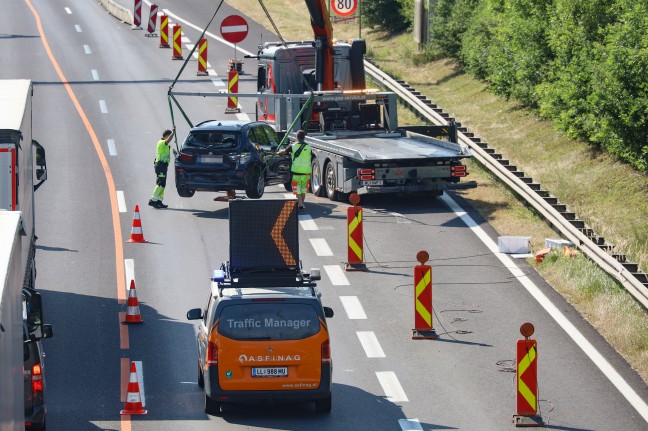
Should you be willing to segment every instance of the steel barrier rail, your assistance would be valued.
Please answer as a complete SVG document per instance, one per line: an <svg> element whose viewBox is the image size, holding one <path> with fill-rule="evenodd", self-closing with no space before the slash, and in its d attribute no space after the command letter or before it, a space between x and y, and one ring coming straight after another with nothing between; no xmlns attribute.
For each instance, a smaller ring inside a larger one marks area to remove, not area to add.
<svg viewBox="0 0 648 431"><path fill-rule="evenodd" d="M480 163L537 210L546 220L558 229L561 234L578 246L580 250L608 274L620 282L629 293L648 310L648 287L632 274L618 261L599 247L594 241L585 235L542 197L508 169L462 132L458 132L458 141L470 147L476 159ZM447 124L449 118L435 111L392 78L369 62L365 60L365 71L372 79L395 93L406 103L415 108L417 112L434 124Z"/></svg>

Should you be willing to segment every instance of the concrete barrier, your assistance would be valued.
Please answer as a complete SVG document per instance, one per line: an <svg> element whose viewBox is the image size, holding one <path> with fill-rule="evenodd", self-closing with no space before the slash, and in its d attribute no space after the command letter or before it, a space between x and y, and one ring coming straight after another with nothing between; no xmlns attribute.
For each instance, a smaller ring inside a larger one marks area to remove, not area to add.
<svg viewBox="0 0 648 431"><path fill-rule="evenodd" d="M112 0L98 0L99 2L107 11L109 13L119 20L132 26L134 21L132 13L130 10L116 3Z"/></svg>

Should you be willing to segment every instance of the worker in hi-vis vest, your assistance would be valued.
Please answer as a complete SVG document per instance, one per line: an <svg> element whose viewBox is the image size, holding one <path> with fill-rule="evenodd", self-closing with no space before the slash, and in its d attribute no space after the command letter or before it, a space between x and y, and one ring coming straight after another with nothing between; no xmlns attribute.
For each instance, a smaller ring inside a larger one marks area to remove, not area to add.
<svg viewBox="0 0 648 431"><path fill-rule="evenodd" d="M305 137L306 133L302 130L296 132L297 142L293 143L289 148L280 151L276 154L284 155L290 153L292 162L291 164L292 184L293 193L297 196L299 211L301 212L305 211L304 205L305 195L310 183L310 177L312 172L311 157L311 146L305 142Z"/></svg>
<svg viewBox="0 0 648 431"><path fill-rule="evenodd" d="M162 139L157 142L156 153L154 164L156 179L156 186L153 193L148 205L158 209L169 207L165 204L163 202L166 183L168 166L170 161L170 146L169 144L175 133L175 125L172 130L165 130L162 135Z"/></svg>

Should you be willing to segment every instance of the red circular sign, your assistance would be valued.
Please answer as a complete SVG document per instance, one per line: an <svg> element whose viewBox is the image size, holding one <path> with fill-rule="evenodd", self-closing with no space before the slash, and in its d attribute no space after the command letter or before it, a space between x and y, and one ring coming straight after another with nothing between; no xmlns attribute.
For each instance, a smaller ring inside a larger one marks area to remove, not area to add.
<svg viewBox="0 0 648 431"><path fill-rule="evenodd" d="M230 15L223 20L220 27L220 31L223 38L227 41L231 43L238 43L244 40L248 33L248 25L246 21L243 17L236 15Z"/></svg>
<svg viewBox="0 0 648 431"><path fill-rule="evenodd" d="M351 15L356 11L358 4L358 0L331 0L331 8L334 13L338 15L343 17L347 17Z"/></svg>

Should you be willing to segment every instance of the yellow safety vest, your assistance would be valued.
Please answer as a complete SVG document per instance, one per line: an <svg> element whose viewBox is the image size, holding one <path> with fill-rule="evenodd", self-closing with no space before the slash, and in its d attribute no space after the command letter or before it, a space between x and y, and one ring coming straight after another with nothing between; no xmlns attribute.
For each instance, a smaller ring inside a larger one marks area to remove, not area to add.
<svg viewBox="0 0 648 431"><path fill-rule="evenodd" d="M170 146L167 144L165 139L161 139L157 144L155 163L159 162L170 163Z"/></svg>
<svg viewBox="0 0 648 431"><path fill-rule="evenodd" d="M296 174L311 174L312 170L311 161L311 147L307 144L298 142L292 145L291 157L292 159L291 171ZM303 144L303 148L298 157L295 157L295 153L296 153Z"/></svg>

